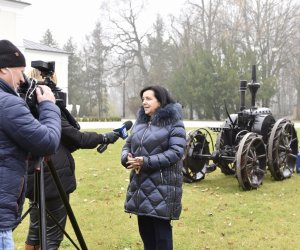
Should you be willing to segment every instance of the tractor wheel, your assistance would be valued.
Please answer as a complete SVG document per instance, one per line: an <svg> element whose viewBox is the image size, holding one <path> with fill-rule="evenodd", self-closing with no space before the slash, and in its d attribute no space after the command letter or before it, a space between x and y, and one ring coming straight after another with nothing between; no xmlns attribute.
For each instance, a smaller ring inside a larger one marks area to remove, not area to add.
<svg viewBox="0 0 300 250"><path fill-rule="evenodd" d="M291 177L294 171L297 159L298 145L297 133L296 132L293 123L286 119L282 118L276 122L271 131L270 136L268 140L268 166L270 171L272 175L275 180L282 180Z"/></svg>
<svg viewBox="0 0 300 250"><path fill-rule="evenodd" d="M187 145L184 153L183 160L183 170L184 182L192 182L199 181L205 178L205 173L207 173L209 165L210 149L210 145L213 146L212 142L212 138L210 134L207 130L203 128L198 129L193 131L189 131L187 134Z"/></svg>
<svg viewBox="0 0 300 250"><path fill-rule="evenodd" d="M261 137L254 133L250 132L245 135L242 139L239 144L238 149L236 156L236 173L239 184L243 190L249 190L258 188L262 183L264 176L266 172L266 150L265 145Z"/></svg>

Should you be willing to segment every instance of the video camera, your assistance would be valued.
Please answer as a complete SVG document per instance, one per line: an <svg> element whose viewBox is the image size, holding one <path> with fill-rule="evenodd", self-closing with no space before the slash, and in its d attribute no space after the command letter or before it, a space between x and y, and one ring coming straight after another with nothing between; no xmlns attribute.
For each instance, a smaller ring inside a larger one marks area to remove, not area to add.
<svg viewBox="0 0 300 250"><path fill-rule="evenodd" d="M49 87L53 92L56 99L56 105L66 107L66 93L56 86L56 84L52 80L53 75L55 71L55 62L53 61L48 62L40 61L31 61L31 67L36 69L40 71L40 75L41 75L44 81L39 81L33 78L28 78L25 74L24 76L25 82L18 88L18 92L21 97L25 100L31 111L36 112L37 101L36 92L36 88L40 85L45 85Z"/></svg>

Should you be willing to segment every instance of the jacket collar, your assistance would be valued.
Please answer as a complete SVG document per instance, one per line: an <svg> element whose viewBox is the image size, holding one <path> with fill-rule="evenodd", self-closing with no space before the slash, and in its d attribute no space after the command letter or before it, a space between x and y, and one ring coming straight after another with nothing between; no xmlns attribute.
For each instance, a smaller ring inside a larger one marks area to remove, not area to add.
<svg viewBox="0 0 300 250"><path fill-rule="evenodd" d="M150 121L150 116L146 115L142 106L140 108L137 115L137 123L147 123L151 121L151 124L161 127L169 125L174 123L182 119L182 109L180 104L178 103L172 103L168 104L164 107L157 110L153 116L151 120Z"/></svg>
<svg viewBox="0 0 300 250"><path fill-rule="evenodd" d="M16 92L9 86L7 84L4 80L0 79L0 89L1 89L6 92L14 95L18 96Z"/></svg>

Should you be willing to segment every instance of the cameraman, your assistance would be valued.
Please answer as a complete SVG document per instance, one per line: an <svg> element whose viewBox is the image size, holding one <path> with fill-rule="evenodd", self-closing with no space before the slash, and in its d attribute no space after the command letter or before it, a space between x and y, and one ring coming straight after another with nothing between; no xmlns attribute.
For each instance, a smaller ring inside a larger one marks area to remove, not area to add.
<svg viewBox="0 0 300 250"><path fill-rule="evenodd" d="M10 250L14 250L14 243L12 233L12 229L16 227L20 221L25 197L27 175L27 162L28 152L38 156L53 154L56 150L59 144L61 133L61 127L60 110L55 104L55 98L49 87L43 86L36 91L40 116L39 120L35 119L31 113L26 103L17 93L17 89L24 81L23 72L25 68L26 64L24 56L16 46L7 40L0 40L0 249Z"/></svg>
<svg viewBox="0 0 300 250"><path fill-rule="evenodd" d="M114 132L110 132L103 134L98 134L95 132L81 132L78 124L61 102L57 103L57 104L61 110L61 118L62 132L61 141L57 153L51 156L50 159L51 160L64 189L68 197L76 188L75 167L75 163L71 153L78 149L92 149L103 143L114 143L120 136ZM50 171L45 163L44 183L45 189L45 193L46 207L51 214L59 223L62 228L65 228L67 216L67 212L58 192ZM34 208L30 210L30 224L27 238L25 248L27 250L39 249L39 224L38 209ZM49 216L47 216L47 224L46 228L47 236L47 242L48 250L58 249L63 238L63 232ZM27 198L29 198L31 203L33 202L34 188L33 180L34 172L34 167L29 164L28 189L26 195ZM33 75L32 71L29 75ZM35 68L33 71L37 71Z"/></svg>

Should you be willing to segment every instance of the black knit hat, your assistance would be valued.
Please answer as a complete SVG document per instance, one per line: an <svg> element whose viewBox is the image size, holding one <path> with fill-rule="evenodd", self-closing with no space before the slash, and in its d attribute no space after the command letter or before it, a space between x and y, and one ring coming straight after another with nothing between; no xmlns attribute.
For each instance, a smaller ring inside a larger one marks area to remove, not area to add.
<svg viewBox="0 0 300 250"><path fill-rule="evenodd" d="M16 46L9 41L7 40L0 40L0 68L4 68L9 67L7 68L20 67L26 67L26 63L24 55L21 52Z"/></svg>

